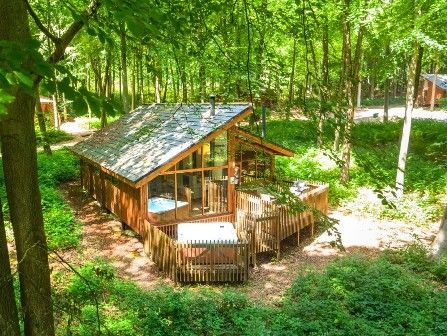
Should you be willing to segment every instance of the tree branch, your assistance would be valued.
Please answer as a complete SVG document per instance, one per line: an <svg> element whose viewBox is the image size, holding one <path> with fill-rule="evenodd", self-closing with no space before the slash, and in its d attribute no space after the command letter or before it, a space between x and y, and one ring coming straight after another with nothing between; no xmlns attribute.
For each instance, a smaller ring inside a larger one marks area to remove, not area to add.
<svg viewBox="0 0 447 336"><path fill-rule="evenodd" d="M30 15L41 32L43 32L52 42L56 44L59 43L59 38L50 32L41 21L33 9L28 0L24 0L27 10Z"/></svg>
<svg viewBox="0 0 447 336"><path fill-rule="evenodd" d="M49 56L49 61L51 64L55 64L63 58L66 48L88 20L96 13L101 4L101 0L92 0L90 4L86 10L81 14L80 19L73 22L63 34L59 39L58 43L56 43L56 47L54 51L50 57Z"/></svg>

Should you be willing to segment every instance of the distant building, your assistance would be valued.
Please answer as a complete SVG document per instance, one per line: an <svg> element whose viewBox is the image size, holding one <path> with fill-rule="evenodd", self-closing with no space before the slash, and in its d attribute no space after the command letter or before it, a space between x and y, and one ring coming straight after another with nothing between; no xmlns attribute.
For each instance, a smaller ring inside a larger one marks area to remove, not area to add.
<svg viewBox="0 0 447 336"><path fill-rule="evenodd" d="M53 101L52 99L48 97L40 96L40 102L42 110L44 113L47 112L52 112L53 110Z"/></svg>
<svg viewBox="0 0 447 336"><path fill-rule="evenodd" d="M433 83L435 76L434 74L427 74L422 76L422 82L419 87L419 90L417 99L417 103L422 106L426 106L430 105L432 97ZM438 100L447 97L447 75L443 74L439 74L436 76L435 97L435 105L438 105Z"/></svg>

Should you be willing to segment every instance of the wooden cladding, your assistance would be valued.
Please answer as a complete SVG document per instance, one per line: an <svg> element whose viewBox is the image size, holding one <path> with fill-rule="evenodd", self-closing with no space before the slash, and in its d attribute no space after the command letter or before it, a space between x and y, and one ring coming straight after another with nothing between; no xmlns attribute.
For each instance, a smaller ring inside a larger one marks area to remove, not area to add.
<svg viewBox="0 0 447 336"><path fill-rule="evenodd" d="M140 206L140 190L136 189L121 181L101 171L97 168L82 161L81 166L82 185L89 193L93 197L106 209L112 212L139 234L143 234L142 215L141 217L142 210Z"/></svg>

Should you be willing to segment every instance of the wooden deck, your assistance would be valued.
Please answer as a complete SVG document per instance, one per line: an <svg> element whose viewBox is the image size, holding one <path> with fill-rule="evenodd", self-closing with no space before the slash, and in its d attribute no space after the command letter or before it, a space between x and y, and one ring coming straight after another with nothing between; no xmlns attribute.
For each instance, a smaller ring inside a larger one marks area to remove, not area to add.
<svg viewBox="0 0 447 336"><path fill-rule="evenodd" d="M293 211L286 205L277 204L273 201L266 201L257 196L241 191L236 191L236 202L237 206L236 215L236 224L238 232L245 232L250 245L250 256L253 264L256 265L256 253L271 251L275 252L280 259L281 241L296 233L298 246L300 242L300 231L304 228L310 226L312 235L313 235L315 223L320 215L327 214L328 202L328 185L315 182L309 184L313 188L299 197L306 206L307 210L299 212Z"/></svg>
<svg viewBox="0 0 447 336"><path fill-rule="evenodd" d="M320 215L327 213L328 195L328 185L312 182L310 191L303 194L300 198L306 205L306 210L299 212L293 211L286 205L280 205L272 201L266 201L255 195L240 191L236 191L236 212L197 218L187 221L206 225L211 222L229 222L234 223L238 238L238 242L222 241L194 241L186 243L177 242L178 226L181 221L164 224L152 224L145 220L144 225L145 229L144 244L145 253L172 279L176 282L242 282L247 280L249 271L249 264L256 265L256 255L261 252L274 251L280 258L281 242L287 237L296 234L298 243L301 229L310 226L313 234L314 226Z"/></svg>

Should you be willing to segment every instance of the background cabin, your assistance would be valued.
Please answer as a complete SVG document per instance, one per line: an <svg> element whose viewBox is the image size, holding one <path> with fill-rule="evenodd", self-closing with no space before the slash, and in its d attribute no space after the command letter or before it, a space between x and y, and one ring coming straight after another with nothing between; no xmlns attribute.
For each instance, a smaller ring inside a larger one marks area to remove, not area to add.
<svg viewBox="0 0 447 336"><path fill-rule="evenodd" d="M429 106L431 103L433 91L433 82L435 79L435 74L427 74L422 77L422 83L419 85L419 89L417 101L419 105L424 106ZM447 97L447 75L443 74L436 75L435 91L435 95L434 97L435 101L435 105L438 105L438 101L443 98Z"/></svg>

